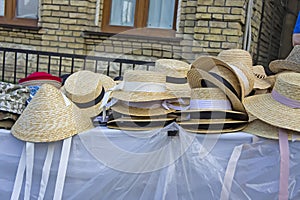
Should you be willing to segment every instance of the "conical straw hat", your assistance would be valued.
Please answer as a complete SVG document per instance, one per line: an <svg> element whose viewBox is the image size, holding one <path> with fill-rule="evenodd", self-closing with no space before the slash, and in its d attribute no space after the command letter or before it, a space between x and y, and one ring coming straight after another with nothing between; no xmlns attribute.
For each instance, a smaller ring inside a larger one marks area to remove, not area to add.
<svg viewBox="0 0 300 200"><path fill-rule="evenodd" d="M238 88L238 85L233 76L231 80L228 75L229 73L226 75L222 73L223 71L222 67L219 68L221 69L219 74L222 74L225 78L219 80L214 77L206 71L199 69L194 68L188 71L188 81L192 89L193 88L197 88L202 87L203 82L207 84L207 83L211 83L213 86L210 87L215 87L219 88L222 92L226 94L231 103L233 110L242 112L246 112L243 105L241 101L236 94L236 92L234 88ZM222 81L225 81L232 86L232 89L227 86L224 85L226 84ZM227 78L232 82L230 83L226 80L225 79ZM235 87L234 87L231 85L235 85Z"/></svg>
<svg viewBox="0 0 300 200"><path fill-rule="evenodd" d="M30 142L52 142L62 140L84 131L93 128L92 122L89 117L84 114L81 110L59 91L58 89L51 85L47 84L43 84L34 97L25 109L16 122L12 128L12 134L18 139Z"/></svg>
<svg viewBox="0 0 300 200"><path fill-rule="evenodd" d="M265 138L278 140L279 139L278 135L279 131L279 127L273 126L262 121L258 119L256 119L248 124L242 131L248 133L259 136ZM300 132L296 132L291 130L286 130L285 128L285 130L288 135L288 139L291 140L300 140Z"/></svg>
<svg viewBox="0 0 300 200"><path fill-rule="evenodd" d="M113 91L112 97L119 100L131 102L138 102L153 101L158 100L173 99L177 97L166 90L166 74L151 71L139 70L129 70L125 72L124 77L122 84L122 89Z"/></svg>
<svg viewBox="0 0 300 200"><path fill-rule="evenodd" d="M66 96L76 104L83 111L87 113L91 117L96 116L101 113L102 109L100 106L106 91L111 88L115 86L115 82L109 77L105 75L92 72L87 70L83 70L74 73L69 76L66 80L62 90L66 93Z"/></svg>
<svg viewBox="0 0 300 200"><path fill-rule="evenodd" d="M300 74L293 72L279 74L276 80L272 93L266 94L256 95L245 98L244 105L247 111L259 119L271 125L286 129L297 131L299 132L300 130L299 124L300 120Z"/></svg>
<svg viewBox="0 0 300 200"><path fill-rule="evenodd" d="M300 45L296 45L289 54L286 59L283 60L281 59L270 62L269 67L272 72L277 73L284 71L290 71L299 72L300 74Z"/></svg>

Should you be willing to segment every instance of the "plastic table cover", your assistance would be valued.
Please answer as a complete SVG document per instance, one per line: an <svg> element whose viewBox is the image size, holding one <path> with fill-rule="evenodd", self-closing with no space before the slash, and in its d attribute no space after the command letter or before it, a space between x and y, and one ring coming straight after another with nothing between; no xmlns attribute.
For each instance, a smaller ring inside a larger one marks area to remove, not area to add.
<svg viewBox="0 0 300 200"><path fill-rule="evenodd" d="M240 132L217 135L204 135L187 133L174 123L166 127L158 130L139 132L114 130L100 127L81 133L73 137L63 193L63 199L143 199L170 199L174 200L185 199L224 199L221 194L224 177L229 160L235 147L242 145L242 151L237 163L229 193L228 199L264 199L278 199L279 183L280 158L278 141L259 138L254 140L252 135ZM9 131L0 129L0 199L10 199L22 149L25 143L13 137ZM300 199L300 147L299 142L289 142L290 154L289 199ZM43 165L47 150L48 143L35 143L33 176L30 199L38 199ZM55 150L51 167L49 180L44 199L52 199L54 190L61 151L62 142L55 142ZM178 136L168 136L169 130L179 130ZM20 199L24 198L24 179Z"/></svg>

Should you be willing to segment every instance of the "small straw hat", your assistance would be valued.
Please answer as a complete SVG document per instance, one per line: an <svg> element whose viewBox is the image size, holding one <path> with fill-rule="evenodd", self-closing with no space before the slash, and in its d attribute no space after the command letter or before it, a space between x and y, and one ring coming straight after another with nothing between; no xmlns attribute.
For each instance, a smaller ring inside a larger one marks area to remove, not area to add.
<svg viewBox="0 0 300 200"><path fill-rule="evenodd" d="M41 86L41 85L46 83L55 86L56 88L60 88L62 85L62 80L60 77L54 76L48 73L44 72L35 72L24 78L19 80L19 84L25 86Z"/></svg>
<svg viewBox="0 0 300 200"><path fill-rule="evenodd" d="M286 59L283 60L281 59L270 62L269 67L272 72L276 73L288 70L288 71L292 71L300 73L300 45L296 45L289 54Z"/></svg>
<svg viewBox="0 0 300 200"><path fill-rule="evenodd" d="M131 117L124 117L108 121L107 126L109 128L111 128L123 130L128 130L137 131L135 130L143 131L157 129L162 128L167 125L173 122L174 122L175 118L167 117L167 118L163 116L164 117L156 118L151 118Z"/></svg>
<svg viewBox="0 0 300 200"><path fill-rule="evenodd" d="M262 121L258 119L256 119L248 124L242 131L248 133L259 136L265 138L278 140L279 139L278 135L279 131L279 127L273 126ZM291 130L285 130L288 135L288 139L291 140L300 140L300 132L296 132Z"/></svg>
<svg viewBox="0 0 300 200"><path fill-rule="evenodd" d="M162 73L166 74L166 84L167 90L168 90L172 93L178 98L189 98L190 96L190 88L186 78L187 77L187 73L191 66L187 63L179 60L171 59L159 59L155 61L155 66L154 70L160 73Z"/></svg>
<svg viewBox="0 0 300 200"><path fill-rule="evenodd" d="M276 80L272 93L266 94L256 95L245 98L244 105L247 111L259 119L271 125L286 129L297 131L299 132L300 130L299 124L300 120L300 73L289 72L279 74Z"/></svg>
<svg viewBox="0 0 300 200"><path fill-rule="evenodd" d="M166 86L166 74L151 71L141 70L130 70L125 72L123 82L119 84L121 90L114 90L112 93L112 97L119 100L131 102L142 102L159 100L172 99L176 98L176 96L167 91Z"/></svg>
<svg viewBox="0 0 300 200"><path fill-rule="evenodd" d="M133 102L135 103L118 100L118 102L111 107L112 110L119 113L126 115L135 116L152 116L165 115L173 112L176 110L171 109L167 109L162 106L162 104L163 102L159 100L158 101L138 102ZM145 107L149 107L150 108L145 108ZM133 106L136 105L136 107Z"/></svg>
<svg viewBox="0 0 300 200"><path fill-rule="evenodd" d="M101 113L102 109L100 106L106 91L111 88L115 86L115 83L112 78L102 74L100 74L85 70L83 70L74 73L67 78L64 85L62 90L70 100L71 100L81 109L85 112L91 117L94 117Z"/></svg>
<svg viewBox="0 0 300 200"><path fill-rule="evenodd" d="M200 69L194 68L188 71L187 78L191 88L199 88L205 86L202 84L204 84L211 87L216 87L220 89L223 93L225 93L231 103L233 110L242 112L246 112L243 105L241 101L238 97L237 92L239 90L239 86L238 82L236 78L231 72L231 71L226 69L223 67L216 66L214 68L216 72L215 74L218 74L219 77L222 77L222 79L218 79L213 76L206 71ZM209 83L210 85L207 84Z"/></svg>
<svg viewBox="0 0 300 200"><path fill-rule="evenodd" d="M12 128L12 134L18 139L30 142L52 142L62 140L84 131L93 128L92 122L88 116L87 116L55 87L51 85L47 84L43 84L34 97L28 105L15 123Z"/></svg>

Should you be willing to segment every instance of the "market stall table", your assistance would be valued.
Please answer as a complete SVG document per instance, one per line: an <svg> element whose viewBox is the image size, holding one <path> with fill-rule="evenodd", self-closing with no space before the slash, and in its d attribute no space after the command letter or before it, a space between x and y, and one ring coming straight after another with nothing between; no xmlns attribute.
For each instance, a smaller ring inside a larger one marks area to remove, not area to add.
<svg viewBox="0 0 300 200"><path fill-rule="evenodd" d="M259 138L243 132L237 132L218 135L204 135L187 133L174 123L162 129L144 132L123 131L98 127L79 134L73 137L63 193L63 199L165 199L246 199L278 199L279 184L280 156L279 152L278 141ZM25 143L13 137L10 131L2 129L0 133L0 199L10 199L22 150ZM289 199L300 199L300 149L299 142L290 142L290 160ZM36 143L35 148L33 176L30 199L38 199L43 166L48 147L48 143ZM55 150L48 183L45 194L45 199L52 199L54 191L61 151L62 142L55 142ZM236 168L226 170L232 154L240 146L241 153L237 160ZM227 179L224 184L224 175L233 171L233 179ZM177 136L167 136L170 131L179 130ZM21 200L24 195L25 179L21 191ZM227 196L223 185L229 185Z"/></svg>

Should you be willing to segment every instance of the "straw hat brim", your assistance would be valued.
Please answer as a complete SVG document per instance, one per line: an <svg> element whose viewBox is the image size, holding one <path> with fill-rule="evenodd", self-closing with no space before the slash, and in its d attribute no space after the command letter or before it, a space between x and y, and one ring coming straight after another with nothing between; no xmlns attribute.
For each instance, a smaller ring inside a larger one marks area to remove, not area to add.
<svg viewBox="0 0 300 200"><path fill-rule="evenodd" d="M133 102L140 102L151 101L160 100L173 99L177 97L175 95L170 93L171 92L130 92L121 90L117 90L112 92L112 98L113 98L124 101Z"/></svg>
<svg viewBox="0 0 300 200"><path fill-rule="evenodd" d="M253 89L267 89L272 87L272 84L265 79L260 79L256 77L254 79L254 84Z"/></svg>
<svg viewBox="0 0 300 200"><path fill-rule="evenodd" d="M108 123L121 122L138 122L136 123L141 122L162 122L174 120L176 118L172 117L156 118L148 118L132 117L122 117L120 118L119 118L108 121Z"/></svg>
<svg viewBox="0 0 300 200"><path fill-rule="evenodd" d="M132 107L126 106L119 102L118 102L113 106L111 108L112 110L118 113L125 114L123 115L138 116L154 116L165 115L173 112L176 110L171 109L167 110L164 108L163 107L147 109Z"/></svg>
<svg viewBox="0 0 300 200"><path fill-rule="evenodd" d="M190 98L191 96L191 89L188 83L184 84L180 84L166 83L166 87L169 92L169 93L173 94L176 98Z"/></svg>
<svg viewBox="0 0 300 200"><path fill-rule="evenodd" d="M234 132L242 130L248 124L246 123L232 123L230 124L218 124L214 125L212 124L202 125L188 124L187 125L181 124L180 126L186 130L187 131L193 133L206 134L210 134L227 133Z"/></svg>
<svg viewBox="0 0 300 200"><path fill-rule="evenodd" d="M202 124L206 125L213 124L228 124L243 123L247 123L247 121L238 120L228 119L193 119L186 121L178 122L178 124L185 125L193 125Z"/></svg>
<svg viewBox="0 0 300 200"><path fill-rule="evenodd" d="M62 83L58 81L52 80L45 80L42 79L38 80L31 80L20 83L20 85L27 86L36 86L36 85L40 86L44 84L48 84L52 85L57 88L59 89L62 85Z"/></svg>
<svg viewBox="0 0 300 200"><path fill-rule="evenodd" d="M236 95L221 82L215 78L207 72L200 69L192 69L188 72L189 76L189 82L195 82L200 83L202 79L208 81L212 83L222 91L224 92L232 104L233 110L243 112L245 113L246 112L244 107L242 103Z"/></svg>
<svg viewBox="0 0 300 200"><path fill-rule="evenodd" d="M282 128L296 131L300 132L299 120L300 122L300 109L294 109L284 105L276 101L272 98L271 94L262 94L260 95L256 95L245 98L244 103L244 105L247 111L259 119L269 124Z"/></svg>
<svg viewBox="0 0 300 200"><path fill-rule="evenodd" d="M288 70L300 73L300 63L292 62L294 61L284 60L276 60L272 61L269 65L269 69L274 73L278 73L282 71Z"/></svg>
<svg viewBox="0 0 300 200"><path fill-rule="evenodd" d="M239 84L241 90L240 91L240 92L242 99L245 95L245 89L243 84L241 84L243 82L238 74L234 71L230 65L229 65L224 61L216 57L212 56L201 56L193 62L191 68L195 68L203 70L207 72L208 72L214 68L216 66L221 66L225 67L235 74L240 84ZM252 86L253 88L254 83L254 82L250 84L253 84Z"/></svg>
<svg viewBox="0 0 300 200"><path fill-rule="evenodd" d="M273 126L262 121L257 119L249 123L242 131L248 133L265 138L270 139L278 140L279 139L278 135L279 131L279 128L275 126ZM300 140L299 135L300 137L300 133L298 132L293 131L289 130L285 130L288 135L288 140L294 140L292 139L299 140ZM297 135L299 137L293 137L293 135Z"/></svg>

